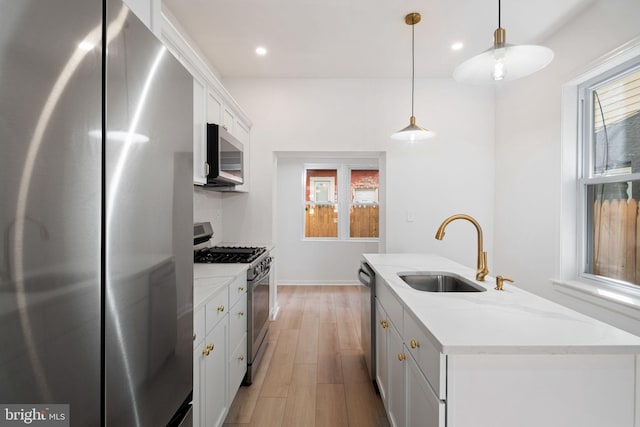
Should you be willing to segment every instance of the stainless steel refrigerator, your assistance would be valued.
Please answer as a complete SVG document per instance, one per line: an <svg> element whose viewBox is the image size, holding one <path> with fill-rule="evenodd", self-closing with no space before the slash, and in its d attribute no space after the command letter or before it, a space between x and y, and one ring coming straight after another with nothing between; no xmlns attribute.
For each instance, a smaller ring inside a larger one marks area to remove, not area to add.
<svg viewBox="0 0 640 427"><path fill-rule="evenodd" d="M192 89L192 77L120 0L0 0L0 265L0 406L29 409L35 405L68 405L71 426L166 426L192 391Z"/></svg>

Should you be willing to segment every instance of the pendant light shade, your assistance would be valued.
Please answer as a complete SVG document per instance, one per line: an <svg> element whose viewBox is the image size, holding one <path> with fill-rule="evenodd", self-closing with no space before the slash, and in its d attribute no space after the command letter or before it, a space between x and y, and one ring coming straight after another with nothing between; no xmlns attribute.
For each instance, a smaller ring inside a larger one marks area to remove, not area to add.
<svg viewBox="0 0 640 427"><path fill-rule="evenodd" d="M395 140L408 141L412 142L426 139L435 135L435 133L420 126L416 125L416 122L414 114L414 73L415 68L414 29L415 24L419 23L421 19L421 15L418 13L411 13L405 16L405 23L412 26L412 63L411 96L411 111L410 122L408 126L392 134L391 138Z"/></svg>
<svg viewBox="0 0 640 427"><path fill-rule="evenodd" d="M427 129L421 127L415 124L415 117L412 115L410 118L410 124L406 127L391 135L391 138L395 140L408 141L412 142L427 139L435 135L435 133Z"/></svg>
<svg viewBox="0 0 640 427"><path fill-rule="evenodd" d="M460 64L454 71L453 76L456 81L474 84L484 84L518 79L536 72L547 66L553 60L554 54L552 50L543 46L531 45L511 45L506 43L506 31L501 26L500 18L501 10L500 0L498 0L498 27L494 33L494 46Z"/></svg>

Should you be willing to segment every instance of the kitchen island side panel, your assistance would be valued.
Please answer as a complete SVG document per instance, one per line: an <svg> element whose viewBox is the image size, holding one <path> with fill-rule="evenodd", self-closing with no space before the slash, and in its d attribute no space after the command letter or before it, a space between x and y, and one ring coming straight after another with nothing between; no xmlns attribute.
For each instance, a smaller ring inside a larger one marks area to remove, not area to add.
<svg viewBox="0 0 640 427"><path fill-rule="evenodd" d="M507 426L532 427L600 427L604 426L633 427L636 395L636 355L595 355L573 354L525 355L479 355L448 355L447 402L447 427L484 427Z"/></svg>

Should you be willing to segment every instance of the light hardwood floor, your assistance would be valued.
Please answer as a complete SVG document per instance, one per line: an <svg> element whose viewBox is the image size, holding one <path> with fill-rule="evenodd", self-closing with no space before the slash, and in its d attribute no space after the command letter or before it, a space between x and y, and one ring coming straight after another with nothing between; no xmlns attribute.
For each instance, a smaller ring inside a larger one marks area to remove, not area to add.
<svg viewBox="0 0 640 427"><path fill-rule="evenodd" d="M241 386L231 407L224 425L231 426L344 427L379 427L389 426L380 396L376 393L367 373L360 343L360 299L358 286L278 286L280 312L276 321L271 322L269 342L261 367L253 384L248 387Z"/></svg>

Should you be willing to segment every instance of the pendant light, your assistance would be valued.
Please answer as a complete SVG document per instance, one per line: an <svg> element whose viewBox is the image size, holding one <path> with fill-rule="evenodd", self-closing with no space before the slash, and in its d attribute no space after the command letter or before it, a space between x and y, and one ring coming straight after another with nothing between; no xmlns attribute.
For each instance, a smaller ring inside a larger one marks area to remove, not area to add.
<svg viewBox="0 0 640 427"><path fill-rule="evenodd" d="M405 24L412 26L412 68L411 91L411 108L410 125L391 135L391 138L395 140L410 141L412 142L426 139L435 135L435 133L419 126L415 124L414 107L414 76L415 72L414 35L414 28L415 24L419 23L421 19L421 15L416 12L405 15Z"/></svg>
<svg viewBox="0 0 640 427"><path fill-rule="evenodd" d="M453 76L456 81L474 84L482 84L514 80L534 73L545 67L552 61L554 54L552 50L543 46L531 45L511 45L506 43L506 31L501 26L501 2L498 0L498 27L494 33L494 45L487 50L469 59L458 66L454 71Z"/></svg>

